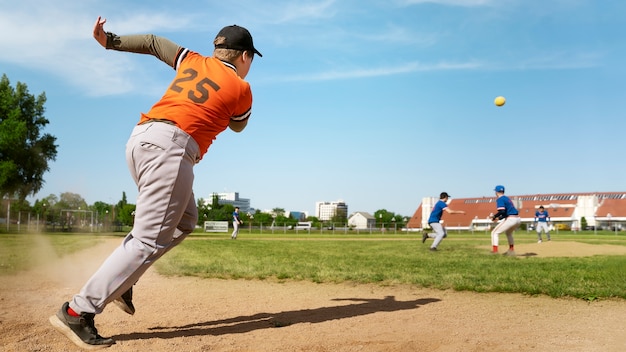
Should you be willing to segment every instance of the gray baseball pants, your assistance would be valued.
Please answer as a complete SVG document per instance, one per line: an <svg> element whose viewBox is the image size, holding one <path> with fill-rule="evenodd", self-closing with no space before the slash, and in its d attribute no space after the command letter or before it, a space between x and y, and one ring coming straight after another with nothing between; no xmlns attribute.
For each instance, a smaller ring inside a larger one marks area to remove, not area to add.
<svg viewBox="0 0 626 352"><path fill-rule="evenodd" d="M537 227L536 232L537 230L538 239L540 240L542 239L541 232L542 234L542 230L546 235L548 240L550 240L550 231L547 222L543 222L539 221L541 222L537 222Z"/></svg>
<svg viewBox="0 0 626 352"><path fill-rule="evenodd" d="M441 223L429 223L430 227L432 228L435 233L434 238L434 240L430 248L436 248L443 239L447 234L447 232ZM432 234L429 234L429 237L433 237Z"/></svg>
<svg viewBox="0 0 626 352"><path fill-rule="evenodd" d="M231 235L231 238L237 238L239 230L239 228L240 224L235 220L233 222L233 231Z"/></svg>
<svg viewBox="0 0 626 352"><path fill-rule="evenodd" d="M193 193L193 166L201 159L197 143L186 133L176 126L161 122L149 122L135 126L126 146L126 160L132 176L138 188L138 194L133 227L120 246L113 251L70 303L70 308L79 313L101 313L107 304L113 301L133 286L151 265L164 254L180 243L194 228L197 222L198 213Z"/></svg>

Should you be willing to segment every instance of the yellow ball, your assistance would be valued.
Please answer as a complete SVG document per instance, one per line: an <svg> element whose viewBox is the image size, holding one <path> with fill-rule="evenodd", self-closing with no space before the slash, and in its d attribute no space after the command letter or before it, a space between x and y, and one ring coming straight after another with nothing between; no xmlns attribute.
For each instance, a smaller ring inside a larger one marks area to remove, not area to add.
<svg viewBox="0 0 626 352"><path fill-rule="evenodd" d="M499 96L495 98L494 103L497 106L503 106L505 104L506 100L503 96Z"/></svg>

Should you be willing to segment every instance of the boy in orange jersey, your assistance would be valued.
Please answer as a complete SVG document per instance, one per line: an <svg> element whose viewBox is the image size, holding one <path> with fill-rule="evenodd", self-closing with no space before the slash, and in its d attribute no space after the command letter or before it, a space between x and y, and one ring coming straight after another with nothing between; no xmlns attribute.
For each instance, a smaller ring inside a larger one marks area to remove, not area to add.
<svg viewBox="0 0 626 352"><path fill-rule="evenodd" d="M142 113L139 122L133 130L126 146L126 158L130 172L138 188L138 194L133 228L120 245L105 261L70 302L65 302L57 313L50 317L51 324L78 346L89 349L109 346L115 343L112 339L100 336L94 324L95 315L101 313L107 304L114 302L130 315L135 311L132 301L132 287L155 261L178 244L195 228L198 214L192 188L194 176L192 167L200 161L217 135L228 128L238 133L245 128L251 112L252 98L250 85L244 80L250 69L255 54L262 56L253 44L252 35L244 28L236 25L224 27L217 35L214 41L215 50L212 57L206 57L176 44L165 38L152 35L136 35L120 36L103 30L106 20L98 17L93 30L95 40L106 49L152 55L173 68L176 74L163 96L146 114Z"/></svg>

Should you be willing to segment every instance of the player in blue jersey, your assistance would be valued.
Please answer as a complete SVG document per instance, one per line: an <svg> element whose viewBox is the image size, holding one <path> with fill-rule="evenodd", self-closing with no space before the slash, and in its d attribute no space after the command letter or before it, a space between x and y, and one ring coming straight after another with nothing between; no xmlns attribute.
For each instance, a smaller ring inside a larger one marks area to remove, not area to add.
<svg viewBox="0 0 626 352"><path fill-rule="evenodd" d="M550 223L550 218L549 213L545 210L543 206L540 206L535 214L535 222L538 239L538 243L542 243L542 230L546 236L548 241L551 240L549 227Z"/></svg>
<svg viewBox="0 0 626 352"><path fill-rule="evenodd" d="M494 190L497 198L496 203L497 209L497 213L492 216L493 221L500 221L493 230L491 234L492 246L492 254L498 254L499 235L502 233L506 234L509 246L508 251L504 253L504 255L515 256L513 232L520 226L521 222L518 211L515 207L513 203L508 197L504 195L505 191L505 187L501 185L497 185Z"/></svg>
<svg viewBox="0 0 626 352"><path fill-rule="evenodd" d="M422 238L422 244L429 238L434 238L434 241L430 248L430 251L437 251L437 247L442 240L447 236L447 232L444 226L440 222L444 211L450 214L465 214L465 211L452 210L448 207L447 202L450 196L445 192L441 192L439 201L435 205L428 220L429 226L433 229L434 233L430 234L425 232Z"/></svg>
<svg viewBox="0 0 626 352"><path fill-rule="evenodd" d="M239 226L243 224L243 222L240 218L239 216L239 212L240 208L239 207L235 207L233 214L232 212L233 222L233 231L231 235L231 239L236 239L238 235L239 231Z"/></svg>

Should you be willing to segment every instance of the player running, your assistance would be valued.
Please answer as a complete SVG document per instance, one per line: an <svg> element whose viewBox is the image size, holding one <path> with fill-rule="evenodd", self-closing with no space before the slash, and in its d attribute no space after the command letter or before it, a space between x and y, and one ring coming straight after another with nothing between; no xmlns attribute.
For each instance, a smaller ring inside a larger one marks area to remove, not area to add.
<svg viewBox="0 0 626 352"><path fill-rule="evenodd" d="M117 300L132 314L132 287L154 262L182 241L196 226L198 213L192 188L194 179L193 168L202 158L218 134L228 128L236 132L242 131L246 126L251 113L252 95L249 83L244 80L249 71L255 54L262 56L254 47L252 37L245 28L233 25L223 28L215 38L213 56L207 57L180 46L167 39L152 35L131 35L121 36L104 31L105 20L98 17L92 33L99 44L107 49L153 55L174 69L176 74L163 96L148 113L142 114L126 145L126 159L132 176L138 187L134 224L131 231L70 302L65 302L57 314L50 317L51 324L78 346L88 349L111 346L115 341L99 335L94 322L95 315L102 313L107 304Z"/></svg>
<svg viewBox="0 0 626 352"><path fill-rule="evenodd" d="M422 244L430 237L434 239L433 243L430 248L430 251L437 251L437 247L443 239L443 238L447 237L447 231L444 226L440 223L444 211L450 214L465 214L465 211L452 210L448 207L447 203L450 196L445 192L441 192L439 201L435 205L432 211L428 220L428 223L435 233L434 234L424 233L422 237Z"/></svg>

